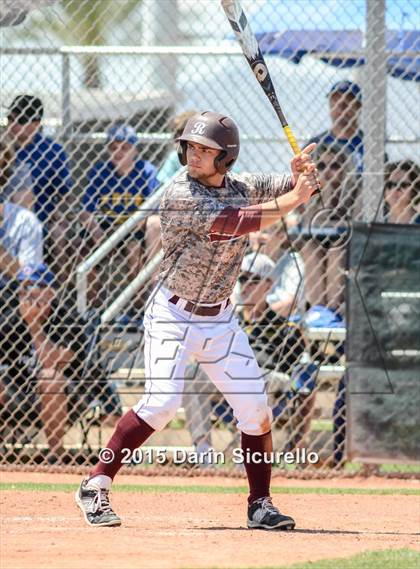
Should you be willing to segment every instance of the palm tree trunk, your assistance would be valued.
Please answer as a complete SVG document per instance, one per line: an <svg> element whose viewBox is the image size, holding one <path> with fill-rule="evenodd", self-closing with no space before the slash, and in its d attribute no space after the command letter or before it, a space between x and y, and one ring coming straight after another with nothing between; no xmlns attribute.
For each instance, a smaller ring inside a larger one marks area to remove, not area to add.
<svg viewBox="0 0 420 569"><path fill-rule="evenodd" d="M100 68L100 64L98 55L94 54L86 54L83 59L84 75L83 79L84 81L84 86L88 89L99 89L102 85Z"/></svg>

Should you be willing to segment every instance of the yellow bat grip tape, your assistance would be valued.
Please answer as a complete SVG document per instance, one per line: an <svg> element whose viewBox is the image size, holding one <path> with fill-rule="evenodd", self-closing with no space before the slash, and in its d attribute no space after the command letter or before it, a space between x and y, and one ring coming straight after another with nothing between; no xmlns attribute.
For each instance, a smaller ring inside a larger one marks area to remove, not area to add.
<svg viewBox="0 0 420 569"><path fill-rule="evenodd" d="M283 129L290 145L293 150L294 154L296 155L300 154L301 151L293 134L291 131L290 127L287 125L283 127ZM319 187L320 188L316 190L313 195L321 194L320 193L321 188Z"/></svg>
<svg viewBox="0 0 420 569"><path fill-rule="evenodd" d="M295 155L297 155L301 152L296 140L289 126L287 125L283 127L284 132L293 151Z"/></svg>

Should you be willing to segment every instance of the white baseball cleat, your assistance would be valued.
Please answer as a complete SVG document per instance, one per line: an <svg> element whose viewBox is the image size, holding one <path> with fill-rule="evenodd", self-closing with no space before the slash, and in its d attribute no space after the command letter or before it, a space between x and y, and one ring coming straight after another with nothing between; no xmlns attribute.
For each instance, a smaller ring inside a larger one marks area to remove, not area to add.
<svg viewBox="0 0 420 569"><path fill-rule="evenodd" d="M89 480L83 480L75 494L76 503L81 510L88 525L101 527L104 526L121 526L121 520L112 509L109 500L109 490L102 488L95 484L89 482Z"/></svg>
<svg viewBox="0 0 420 569"><path fill-rule="evenodd" d="M247 524L249 529L286 530L292 530L295 526L295 521L289 516L284 515L274 506L270 497L264 497L256 500L248 507L248 517Z"/></svg>

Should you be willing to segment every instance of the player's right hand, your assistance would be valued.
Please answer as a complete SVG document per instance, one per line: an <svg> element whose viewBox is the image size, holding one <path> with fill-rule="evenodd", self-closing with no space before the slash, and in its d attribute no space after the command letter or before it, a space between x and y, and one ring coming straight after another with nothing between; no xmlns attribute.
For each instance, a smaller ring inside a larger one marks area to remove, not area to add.
<svg viewBox="0 0 420 569"><path fill-rule="evenodd" d="M299 202L299 203L303 204L309 201L314 192L319 191L320 185L317 171L315 166L311 166L306 169L306 171L300 174L294 187L292 191L294 192Z"/></svg>

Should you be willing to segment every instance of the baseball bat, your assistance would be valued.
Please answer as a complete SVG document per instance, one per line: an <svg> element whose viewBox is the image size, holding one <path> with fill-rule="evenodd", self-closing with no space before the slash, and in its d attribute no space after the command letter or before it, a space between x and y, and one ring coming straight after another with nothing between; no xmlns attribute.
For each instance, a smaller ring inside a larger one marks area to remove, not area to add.
<svg viewBox="0 0 420 569"><path fill-rule="evenodd" d="M299 154L300 150L295 137L290 128L281 107L269 72L256 38L248 22L239 0L221 0L222 6L233 30L241 46L244 55L263 90L270 102L279 119L289 143L295 155Z"/></svg>

